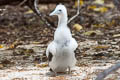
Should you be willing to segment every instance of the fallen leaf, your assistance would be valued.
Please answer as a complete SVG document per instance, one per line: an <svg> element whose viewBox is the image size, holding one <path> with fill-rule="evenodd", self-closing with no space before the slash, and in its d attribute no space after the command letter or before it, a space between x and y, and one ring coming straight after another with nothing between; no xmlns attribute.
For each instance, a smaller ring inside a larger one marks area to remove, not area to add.
<svg viewBox="0 0 120 80"><path fill-rule="evenodd" d="M48 80L69 80L65 78L67 77L63 76L58 76L54 77L52 77Z"/></svg>
<svg viewBox="0 0 120 80"><path fill-rule="evenodd" d="M106 24L110 27L114 25L115 24L115 20L110 21L112 22L106 22Z"/></svg>
<svg viewBox="0 0 120 80"><path fill-rule="evenodd" d="M92 5L87 7L88 10L92 10L96 12L100 12L103 13L108 11L108 8L106 7L97 7L96 5Z"/></svg>
<svg viewBox="0 0 120 80"><path fill-rule="evenodd" d="M79 31L84 28L82 26L78 24L74 24L73 27L76 31Z"/></svg>
<svg viewBox="0 0 120 80"><path fill-rule="evenodd" d="M32 42L32 44L40 44L40 42L34 42L36 41Z"/></svg>
<svg viewBox="0 0 120 80"><path fill-rule="evenodd" d="M8 45L8 49L15 49L17 46L23 44L18 40L14 42L9 46Z"/></svg>
<svg viewBox="0 0 120 80"><path fill-rule="evenodd" d="M92 9L98 8L94 5L90 6L87 7L88 11L89 9L94 10Z"/></svg>
<svg viewBox="0 0 120 80"><path fill-rule="evenodd" d="M108 49L110 47L107 45L97 45L99 46L94 46L95 49Z"/></svg>
<svg viewBox="0 0 120 80"><path fill-rule="evenodd" d="M96 31L90 30L92 31L88 31L84 33L83 34L87 36L96 35L103 35L103 33L101 31L97 30Z"/></svg>
<svg viewBox="0 0 120 80"><path fill-rule="evenodd" d="M103 24L94 24L93 27L96 28L103 28L107 25Z"/></svg>
<svg viewBox="0 0 120 80"><path fill-rule="evenodd" d="M108 8L104 7L98 7L100 8L95 8L93 9L94 11L104 13L108 11Z"/></svg>
<svg viewBox="0 0 120 80"><path fill-rule="evenodd" d="M112 36L114 37L120 37L120 34L116 34L114 35Z"/></svg>
<svg viewBox="0 0 120 80"><path fill-rule="evenodd" d="M30 14L34 12L31 10L27 10L29 11L25 12L25 14Z"/></svg>
<svg viewBox="0 0 120 80"><path fill-rule="evenodd" d="M112 9L116 6L112 3L107 4L105 6L109 8L113 8Z"/></svg>
<svg viewBox="0 0 120 80"><path fill-rule="evenodd" d="M82 0L80 0L80 3L79 3L81 7L84 3L84 1ZM75 7L78 7L78 1L76 0L75 3Z"/></svg>
<svg viewBox="0 0 120 80"><path fill-rule="evenodd" d="M46 67L49 65L46 63L42 63L40 64L36 64L36 67L42 67L40 68Z"/></svg>
<svg viewBox="0 0 120 80"><path fill-rule="evenodd" d="M104 0L96 0L92 3L103 5L104 4Z"/></svg>
<svg viewBox="0 0 120 80"><path fill-rule="evenodd" d="M0 48L3 48L5 46L1 45L0 44Z"/></svg>
<svg viewBox="0 0 120 80"><path fill-rule="evenodd" d="M2 69L4 67L3 64L0 64L0 69Z"/></svg>
<svg viewBox="0 0 120 80"><path fill-rule="evenodd" d="M15 47L15 45L13 44L9 46L9 49L14 49Z"/></svg>
<svg viewBox="0 0 120 80"><path fill-rule="evenodd" d="M34 53L34 50L32 49L27 49L26 48L25 53Z"/></svg>

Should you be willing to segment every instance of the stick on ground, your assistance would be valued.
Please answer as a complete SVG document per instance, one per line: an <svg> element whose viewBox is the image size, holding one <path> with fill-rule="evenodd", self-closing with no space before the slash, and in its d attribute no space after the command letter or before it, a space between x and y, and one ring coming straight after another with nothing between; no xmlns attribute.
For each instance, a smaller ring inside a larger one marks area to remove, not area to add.
<svg viewBox="0 0 120 80"><path fill-rule="evenodd" d="M104 80L105 77L114 71L118 70L120 67L120 62L119 62L115 65L114 65L111 67L105 70L99 74L98 75L96 79L94 80Z"/></svg>

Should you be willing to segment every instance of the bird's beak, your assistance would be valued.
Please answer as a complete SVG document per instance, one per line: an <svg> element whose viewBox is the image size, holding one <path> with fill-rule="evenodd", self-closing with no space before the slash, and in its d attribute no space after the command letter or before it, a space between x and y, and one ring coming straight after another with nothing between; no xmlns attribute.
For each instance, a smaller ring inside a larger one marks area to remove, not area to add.
<svg viewBox="0 0 120 80"><path fill-rule="evenodd" d="M50 13L49 16L57 15L56 12L57 11L54 11Z"/></svg>

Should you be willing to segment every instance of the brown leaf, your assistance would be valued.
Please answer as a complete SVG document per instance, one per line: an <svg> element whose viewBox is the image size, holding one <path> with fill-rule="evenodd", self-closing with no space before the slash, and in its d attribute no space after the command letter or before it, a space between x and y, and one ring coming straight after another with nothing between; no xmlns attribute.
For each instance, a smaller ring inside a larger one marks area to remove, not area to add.
<svg viewBox="0 0 120 80"><path fill-rule="evenodd" d="M114 35L112 36L114 37L120 37L120 34L116 34Z"/></svg>
<svg viewBox="0 0 120 80"><path fill-rule="evenodd" d="M73 28L77 31L79 31L84 28L82 26L78 24L74 24Z"/></svg>
<svg viewBox="0 0 120 80"><path fill-rule="evenodd" d="M87 36L90 36L94 34L97 35L103 35L103 33L101 31L97 30L96 31L90 30L92 31L88 31L84 33L83 34Z"/></svg>
<svg viewBox="0 0 120 80"><path fill-rule="evenodd" d="M2 69L4 67L3 64L0 64L0 69Z"/></svg>
<svg viewBox="0 0 120 80"><path fill-rule="evenodd" d="M36 64L36 67L40 67L43 68L48 66L48 64L46 63L42 63L40 64Z"/></svg>
<svg viewBox="0 0 120 80"><path fill-rule="evenodd" d="M3 48L5 46L1 45L0 44L0 48Z"/></svg>
<svg viewBox="0 0 120 80"><path fill-rule="evenodd" d="M97 45L99 46L94 46L95 49L108 49L110 47L107 45Z"/></svg>
<svg viewBox="0 0 120 80"><path fill-rule="evenodd" d="M92 3L103 5L104 4L104 0L96 0Z"/></svg>
<svg viewBox="0 0 120 80"><path fill-rule="evenodd" d="M8 45L8 49L15 49L17 46L23 44L21 42L17 40L18 41L13 42L9 47Z"/></svg>

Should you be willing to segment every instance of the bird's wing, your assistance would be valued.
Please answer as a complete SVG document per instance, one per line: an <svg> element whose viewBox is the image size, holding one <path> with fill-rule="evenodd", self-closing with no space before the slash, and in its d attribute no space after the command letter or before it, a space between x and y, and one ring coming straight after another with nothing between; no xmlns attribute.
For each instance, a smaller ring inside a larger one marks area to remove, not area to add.
<svg viewBox="0 0 120 80"><path fill-rule="evenodd" d="M56 43L54 41L50 43L47 48L46 52L46 56L47 56L49 61L51 61L53 56L56 54Z"/></svg>
<svg viewBox="0 0 120 80"><path fill-rule="evenodd" d="M77 41L73 38L72 37L70 44L70 46L71 50L75 51L78 46Z"/></svg>

